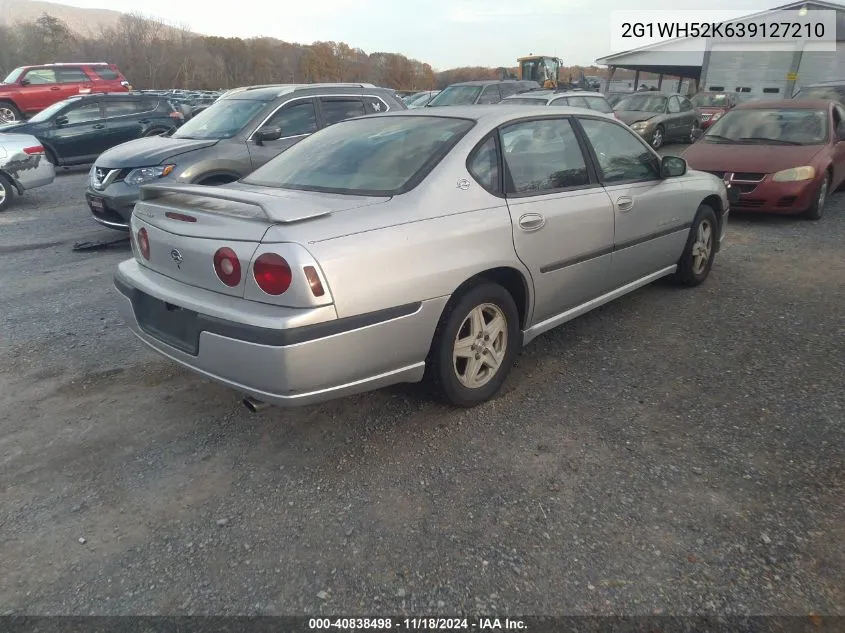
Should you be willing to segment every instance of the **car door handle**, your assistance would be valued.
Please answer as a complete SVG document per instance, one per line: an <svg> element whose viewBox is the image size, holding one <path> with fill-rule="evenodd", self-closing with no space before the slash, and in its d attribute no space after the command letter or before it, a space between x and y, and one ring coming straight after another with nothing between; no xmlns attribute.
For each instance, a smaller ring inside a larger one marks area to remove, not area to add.
<svg viewBox="0 0 845 633"><path fill-rule="evenodd" d="M631 209L634 205L633 199L627 196L622 196L616 199L617 208L621 211L627 211Z"/></svg>
<svg viewBox="0 0 845 633"><path fill-rule="evenodd" d="M56 91L60 90L60 87L58 86L54 86L50 88L52 91Z"/></svg>
<svg viewBox="0 0 845 633"><path fill-rule="evenodd" d="M545 225L546 221L542 215L534 213L528 213L520 217L518 222L520 227L525 231L535 231L541 229Z"/></svg>
<svg viewBox="0 0 845 633"><path fill-rule="evenodd" d="M138 120L139 123L145 125L149 123L151 121L148 119Z"/></svg>
<svg viewBox="0 0 845 633"><path fill-rule="evenodd" d="M97 124L93 125L94 130L95 129L101 129L105 128L105 125L103 124Z"/></svg>

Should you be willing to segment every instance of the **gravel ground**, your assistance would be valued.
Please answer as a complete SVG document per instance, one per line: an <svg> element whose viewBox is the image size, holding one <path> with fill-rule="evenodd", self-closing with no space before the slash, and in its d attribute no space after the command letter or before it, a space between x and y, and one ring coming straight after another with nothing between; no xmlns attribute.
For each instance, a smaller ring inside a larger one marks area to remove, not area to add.
<svg viewBox="0 0 845 633"><path fill-rule="evenodd" d="M835 194L821 222L776 218L732 218L729 241L705 286L686 291L658 282L538 339L524 351L500 398L468 412L433 404L417 386L403 386L310 408L250 414L236 394L177 367L142 347L118 319L110 275L129 247L84 253L71 252L73 242L113 236L90 221L82 199L84 171L60 175L54 185L28 194L0 220L0 614L351 614L400 613L597 614L708 613L845 615L845 473L843 469L845 344L845 194Z"/></svg>

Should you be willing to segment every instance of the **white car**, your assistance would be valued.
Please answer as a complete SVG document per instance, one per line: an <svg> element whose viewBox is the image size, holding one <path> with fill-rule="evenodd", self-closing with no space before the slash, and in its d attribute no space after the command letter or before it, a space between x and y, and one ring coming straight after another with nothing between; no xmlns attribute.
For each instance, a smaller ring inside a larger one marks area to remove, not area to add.
<svg viewBox="0 0 845 633"><path fill-rule="evenodd" d="M35 136L24 134L0 134L0 212L9 207L15 194L21 195L27 190L51 184L56 176L53 164L48 160L44 148Z"/></svg>

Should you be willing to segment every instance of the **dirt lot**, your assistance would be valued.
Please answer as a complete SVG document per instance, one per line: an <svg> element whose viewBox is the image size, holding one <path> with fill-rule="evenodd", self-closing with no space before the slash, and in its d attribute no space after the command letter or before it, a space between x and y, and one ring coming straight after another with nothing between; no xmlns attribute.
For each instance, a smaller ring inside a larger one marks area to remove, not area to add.
<svg viewBox="0 0 845 633"><path fill-rule="evenodd" d="M200 379L147 351L118 320L110 275L129 247L89 253L70 252L75 241L113 235L90 221L82 199L84 172L61 175L53 186L31 193L0 220L0 613L192 614L563 613L845 613L845 318L845 194L835 194L821 223L789 219L732 218L729 241L705 286L684 291L660 282L542 337L525 350L501 398L471 411L455 411L430 402L417 386L401 387L305 409L250 414L233 392Z"/></svg>

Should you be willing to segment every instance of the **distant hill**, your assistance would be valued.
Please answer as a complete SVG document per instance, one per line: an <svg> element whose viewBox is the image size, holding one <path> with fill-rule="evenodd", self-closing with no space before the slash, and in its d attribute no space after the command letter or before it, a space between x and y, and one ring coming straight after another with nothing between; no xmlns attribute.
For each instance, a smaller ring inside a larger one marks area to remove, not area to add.
<svg viewBox="0 0 845 633"><path fill-rule="evenodd" d="M63 21L71 31L84 36L98 33L102 27L111 27L116 26L123 14L117 11L101 9L79 8L41 0L0 0L0 25L12 25L18 22L30 22L39 18L42 14L46 13Z"/></svg>

